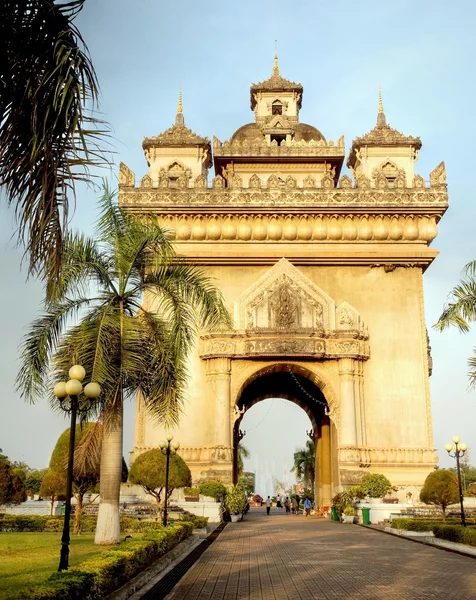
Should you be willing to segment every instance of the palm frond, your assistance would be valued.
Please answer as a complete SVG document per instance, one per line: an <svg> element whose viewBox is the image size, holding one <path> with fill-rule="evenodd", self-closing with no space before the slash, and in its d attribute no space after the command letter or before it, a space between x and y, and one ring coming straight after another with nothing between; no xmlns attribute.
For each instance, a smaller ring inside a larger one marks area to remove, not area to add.
<svg viewBox="0 0 476 600"><path fill-rule="evenodd" d="M39 274L47 281L47 293L51 294L60 277L64 234L66 230L69 207L69 194L74 193L76 181L90 181L89 167L107 163L101 147L107 135L107 126L84 108L87 102L94 110L98 97L98 86L95 72L83 39L73 22L83 6L85 0L75 0L61 4L51 0L4 0L0 5L0 54L3 58L0 68L1 91L0 96L0 184L6 189L8 202L14 205L18 226L19 239L24 242L29 260L29 272Z"/></svg>
<svg viewBox="0 0 476 600"><path fill-rule="evenodd" d="M111 275L111 258L103 249L99 249L95 240L78 233L71 233L66 236L64 243L63 262L61 277L50 299L51 302L55 302L67 296L86 295L90 288L91 283L96 284L102 289L116 293Z"/></svg>
<svg viewBox="0 0 476 600"><path fill-rule="evenodd" d="M66 299L62 302L55 305L50 305L48 311L34 321L29 331L24 338L20 347L21 367L16 379L16 388L24 398L33 402L43 395L50 385L48 378L50 360L59 343L69 319L75 317L81 309L89 304L92 300L85 298L79 298L74 300Z"/></svg>
<svg viewBox="0 0 476 600"><path fill-rule="evenodd" d="M470 382L470 387L476 387L476 348L474 349L473 350L473 356L468 359L468 363L469 369L468 375Z"/></svg>
<svg viewBox="0 0 476 600"><path fill-rule="evenodd" d="M469 277L461 281L459 285L455 286L449 295L450 299L445 306L443 311L438 321L434 326L435 330L442 331L451 326L457 327L462 332L469 332L469 323L476 321L476 279Z"/></svg>

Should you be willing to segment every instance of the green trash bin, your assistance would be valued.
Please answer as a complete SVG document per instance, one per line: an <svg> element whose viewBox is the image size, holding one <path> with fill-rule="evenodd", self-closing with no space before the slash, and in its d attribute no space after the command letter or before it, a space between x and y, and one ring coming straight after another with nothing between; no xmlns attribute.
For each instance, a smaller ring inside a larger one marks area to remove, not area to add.
<svg viewBox="0 0 476 600"><path fill-rule="evenodd" d="M371 524L370 519L370 510L372 510L368 507L362 507L362 521L364 525L368 525Z"/></svg>
<svg viewBox="0 0 476 600"><path fill-rule="evenodd" d="M336 507L332 505L331 510L331 520L334 521L340 521L339 515Z"/></svg>
<svg viewBox="0 0 476 600"><path fill-rule="evenodd" d="M64 517L65 513L65 505L64 505L60 507L60 515L63 515Z"/></svg>

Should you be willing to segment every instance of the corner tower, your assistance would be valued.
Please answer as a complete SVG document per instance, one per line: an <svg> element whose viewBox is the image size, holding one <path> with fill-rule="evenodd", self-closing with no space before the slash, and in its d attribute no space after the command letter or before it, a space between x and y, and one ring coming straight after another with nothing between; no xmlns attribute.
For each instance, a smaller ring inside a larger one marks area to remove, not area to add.
<svg viewBox="0 0 476 600"><path fill-rule="evenodd" d="M345 155L343 136L334 144L315 127L301 122L303 86L281 77L276 57L271 78L251 86L251 105L255 120L241 127L225 142L213 139L215 175L210 182L206 173L211 164L209 142L186 129L180 109L174 126L162 134L143 141L150 170L136 187L134 173L121 164L119 183L119 203L124 210L137 215L154 211L171 232L178 252L206 271L219 285L235 322L232 331L204 331L189 361L189 382L186 407L174 435L181 443L180 453L190 466L195 481L210 479L233 480L242 414L270 394L295 402L309 414L317 449L317 495L319 504L328 504L335 492L358 481L367 472L383 473L404 491L415 491L438 461L433 446L429 389L430 359L425 323L422 274L438 254L432 245L439 221L448 206L444 162L433 170L428 181L414 171L422 141L403 135L389 126L380 100L376 126L371 132L353 141L347 161L352 176L340 174ZM133 457L158 444L165 434L145 412L144 403L138 398ZM152 307L154 299L146 297L144 302Z"/></svg>

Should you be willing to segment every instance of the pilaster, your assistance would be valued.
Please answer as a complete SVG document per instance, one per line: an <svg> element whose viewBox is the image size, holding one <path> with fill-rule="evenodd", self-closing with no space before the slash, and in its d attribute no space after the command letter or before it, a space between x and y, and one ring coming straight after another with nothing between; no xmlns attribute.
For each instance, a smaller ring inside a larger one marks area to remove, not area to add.
<svg viewBox="0 0 476 600"><path fill-rule="evenodd" d="M343 358L338 361L339 369L340 391L341 400L340 405L341 412L340 445L353 446L357 445L356 424L355 393L355 361L350 358Z"/></svg>

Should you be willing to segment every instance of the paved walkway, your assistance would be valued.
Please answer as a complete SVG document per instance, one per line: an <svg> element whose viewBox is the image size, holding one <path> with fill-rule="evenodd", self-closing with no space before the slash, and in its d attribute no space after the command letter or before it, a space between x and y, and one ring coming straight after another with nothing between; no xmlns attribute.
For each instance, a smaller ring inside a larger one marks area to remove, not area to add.
<svg viewBox="0 0 476 600"><path fill-rule="evenodd" d="M476 600L476 560L357 526L334 523L321 519L283 514L274 509L268 518L264 509L252 509L241 523L229 524L210 547L170 593L166 600L320 600L335 599L436 600Z"/></svg>

